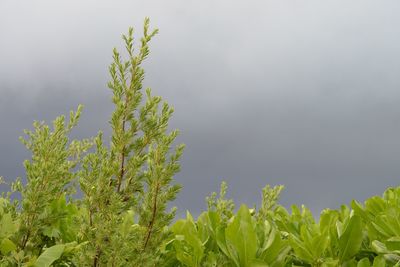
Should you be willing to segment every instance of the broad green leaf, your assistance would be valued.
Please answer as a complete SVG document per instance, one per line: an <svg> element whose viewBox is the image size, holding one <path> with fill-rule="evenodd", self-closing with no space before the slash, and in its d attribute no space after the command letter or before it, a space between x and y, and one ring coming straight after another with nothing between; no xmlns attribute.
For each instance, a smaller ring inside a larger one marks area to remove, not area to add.
<svg viewBox="0 0 400 267"><path fill-rule="evenodd" d="M4 238L1 243L0 246L0 250L3 255L5 255L12 251L16 250L16 246L12 241L7 238Z"/></svg>
<svg viewBox="0 0 400 267"><path fill-rule="evenodd" d="M274 262L278 262L283 260L287 253L290 249L287 242L282 240L279 232L274 228L272 228L268 236L268 239L264 248L262 248L260 257L269 264L271 264Z"/></svg>
<svg viewBox="0 0 400 267"><path fill-rule="evenodd" d="M357 267L369 267L371 266L368 258L364 258L357 263Z"/></svg>
<svg viewBox="0 0 400 267"><path fill-rule="evenodd" d="M387 206L385 202L382 198L377 196L374 196L365 201L365 204L366 210L372 214L378 214L386 209L386 205Z"/></svg>
<svg viewBox="0 0 400 267"><path fill-rule="evenodd" d="M374 258L374 261L372 267L385 267L386 265L385 259L381 256L378 256Z"/></svg>
<svg viewBox="0 0 400 267"><path fill-rule="evenodd" d="M225 227L224 229L221 225L220 227L217 227L217 231L216 236L218 246L225 255L234 262L236 266L240 266L239 260L238 259L235 254L231 254L231 252L228 248L225 236Z"/></svg>
<svg viewBox="0 0 400 267"><path fill-rule="evenodd" d="M309 263L311 263L314 261L314 257L312 253L313 252L309 250L302 241L293 235L291 235L289 240L290 242L291 247L293 248L296 255L297 256L301 259Z"/></svg>
<svg viewBox="0 0 400 267"><path fill-rule="evenodd" d="M388 261L390 263L394 264L398 264L400 261L400 256L398 254L390 253L388 254L384 254L383 256L387 262Z"/></svg>
<svg viewBox="0 0 400 267"><path fill-rule="evenodd" d="M360 216L366 221L368 221L370 218L367 212L366 212L361 204L355 200L354 199L351 203L351 206L355 213L355 214Z"/></svg>
<svg viewBox="0 0 400 267"><path fill-rule="evenodd" d="M230 251L230 254L236 256L240 265L244 267L249 266L251 261L255 259L256 255L257 247L257 238L250 213L248 208L246 205L242 205L239 210L232 223L227 226L225 232L225 236L227 247Z"/></svg>
<svg viewBox="0 0 400 267"><path fill-rule="evenodd" d="M392 237L388 239L385 243L388 249L393 251L394 250L400 250L400 237L396 236L394 237Z"/></svg>
<svg viewBox="0 0 400 267"><path fill-rule="evenodd" d="M312 249L314 253L313 253L317 258L321 257L324 252L329 244L329 238L328 231L324 231L323 233L319 234L312 239Z"/></svg>
<svg viewBox="0 0 400 267"><path fill-rule="evenodd" d="M188 211L186 220L180 220L175 223L170 229L176 234L175 238L174 245L176 252L177 259L184 264L190 266L200 266L201 261L204 255L204 250L205 248L200 235L197 229L192 217Z"/></svg>
<svg viewBox="0 0 400 267"><path fill-rule="evenodd" d="M381 235L387 238L389 238L395 236L400 236L400 226L398 225L397 218L395 218L390 214L384 214L377 216L375 220L372 224Z"/></svg>
<svg viewBox="0 0 400 267"><path fill-rule="evenodd" d="M350 220L342 235L340 236L339 241L339 257L342 262L352 258L360 249L361 247L363 236L363 226L362 222L361 217L357 215L353 215Z"/></svg>
<svg viewBox="0 0 400 267"><path fill-rule="evenodd" d="M198 236L201 240L204 245L210 238L210 230L208 224L207 226L208 220L207 216L208 217L206 212L203 212L198 218L197 222L196 223L197 228Z"/></svg>
<svg viewBox="0 0 400 267"><path fill-rule="evenodd" d="M35 263L35 267L47 267L51 266L52 263L60 258L63 253L65 246L66 245L59 245L55 245L46 249L38 258Z"/></svg>
<svg viewBox="0 0 400 267"><path fill-rule="evenodd" d="M385 244L377 240L374 240L371 244L372 249L376 252L380 254L383 254L390 253L390 252L387 248Z"/></svg>
<svg viewBox="0 0 400 267"><path fill-rule="evenodd" d="M3 215L0 221L0 237L8 237L17 231L17 226L12 219L11 215L8 213L7 213Z"/></svg>
<svg viewBox="0 0 400 267"><path fill-rule="evenodd" d="M397 263L399 260L400 262L400 255L399 257L400 251L391 251L387 248L385 244L379 241L375 240L374 240L371 245L371 246L375 252L382 255L386 261L388 261L392 263Z"/></svg>

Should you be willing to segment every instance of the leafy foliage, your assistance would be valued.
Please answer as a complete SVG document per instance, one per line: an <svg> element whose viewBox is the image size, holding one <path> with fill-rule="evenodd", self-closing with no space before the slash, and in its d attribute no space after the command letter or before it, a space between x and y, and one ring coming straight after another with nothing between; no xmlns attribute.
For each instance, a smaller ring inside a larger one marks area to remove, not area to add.
<svg viewBox="0 0 400 267"><path fill-rule="evenodd" d="M274 187L266 186L263 192L263 196L274 196L269 198L269 210L265 210L266 203L262 203L261 208L256 212L243 204L235 215L223 221L227 211L211 209L201 214L196 222L189 213L186 219L178 220L171 228L176 237L166 242L166 253L177 261L169 260L165 266L326 266L400 266L399 251L400 238L394 235L395 228L399 225L393 220L385 223L382 218L389 218L387 212L393 215L400 210L397 200L400 195L400 190L391 188L386 191L383 198L377 196L367 200L365 207L354 201L354 209L344 206L339 210L325 210L321 213L319 222L316 222L310 211L304 207L292 206L292 213L276 203L282 188L281 186ZM226 193L226 184L222 184L224 189ZM379 206L380 213L375 212ZM180 257L185 254L187 258Z"/></svg>
<svg viewBox="0 0 400 267"><path fill-rule="evenodd" d="M293 205L290 211L277 203L284 186L265 186L262 190L262 201L259 208L250 208L242 203L237 211L233 200L226 198L227 184L223 181L219 194L213 192L206 200L208 209L200 214L195 220L189 211L186 218L173 222L176 208L167 209L169 203L174 200L181 187L175 183L173 178L180 168L179 161L185 145L172 147L178 134L177 130L168 131L168 123L174 110L158 96L153 96L150 89L143 91L142 84L144 77L143 62L149 54L149 43L158 30L149 31L149 19L144 21L144 34L135 50L132 27L124 37L127 59L123 60L119 52L114 48L112 64L109 69L111 80L108 85L112 91L115 108L110 121L112 131L110 143L106 143L101 132L91 139L69 140L68 135L77 124L81 114L82 106L70 114L68 122L63 115L55 119L51 127L42 122L35 122L31 131L27 130L22 142L32 154L31 159L25 161L26 179L17 178L10 186L11 190L0 197L0 266L174 266L209 267L213 266L254 267L314 266L319 267L339 266L369 267L400 266L400 188L388 188L382 197L374 196L362 204L356 201L337 210L324 210L317 221L308 208ZM75 192L81 192L81 197L76 196Z"/></svg>

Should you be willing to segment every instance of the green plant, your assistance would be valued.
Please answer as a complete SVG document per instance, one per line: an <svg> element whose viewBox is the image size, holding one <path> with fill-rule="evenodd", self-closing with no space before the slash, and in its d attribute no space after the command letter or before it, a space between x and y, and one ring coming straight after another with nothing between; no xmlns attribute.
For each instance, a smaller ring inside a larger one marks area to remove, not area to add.
<svg viewBox="0 0 400 267"><path fill-rule="evenodd" d="M13 206L8 202L8 198L2 198L2 229L0 233L3 262L12 265L49 265L55 261L84 266L125 266L127 262L148 265L156 265L160 254L159 249L161 242L171 233L167 228L175 214L175 209L167 211L167 204L175 198L181 187L173 182L173 175L180 170L179 161L185 146L179 145L171 152L171 147L178 134L177 130L168 133L168 122L174 110L158 96L153 96L148 88L144 94L142 88L144 71L141 65L149 53L149 42L158 30L149 31L149 20L145 19L143 36L136 54L132 27L124 37L128 60L122 60L117 50L113 50L113 62L109 68L111 79L108 85L112 91L115 108L110 123L112 129L111 144L105 146L101 132L94 139L69 142L68 134L77 124L82 110L82 106L70 114L70 121L66 124L63 115L53 122L53 129L43 123L34 122L34 131L26 131L28 139L20 139L32 153L32 159L24 163L27 175L25 185L18 179L12 186L14 191L21 194L21 201ZM71 197L77 188L78 182L84 198L78 200Z"/></svg>
<svg viewBox="0 0 400 267"><path fill-rule="evenodd" d="M111 79L108 85L112 91L115 108L110 121L112 131L110 143L105 142L101 131L94 138L70 141L68 135L78 123L82 107L71 113L68 122L63 115L55 119L52 127L40 122L35 122L32 131L25 131L27 136L21 140L32 153L31 159L25 161L26 182L19 178L10 184L11 190L0 197L0 266L94 266L156 266L171 267L175 266L206 267L293 267L297 266L328 267L332 266L355 267L372 267L400 266L400 188L388 188L382 197L376 196L366 200L364 205L353 200L350 207L344 205L338 210L323 210L318 221L307 207L293 205L290 211L277 203L284 186L265 186L262 191L262 200L259 208L250 208L242 203L237 211L233 200L226 198L227 184L222 182L219 194L213 193L206 199L208 208L196 220L188 211L186 218L172 222L176 209L167 210L167 205L175 198L181 187L174 183L173 177L180 169L179 161L184 149L183 144L172 148L178 133L177 129L169 132L168 123L174 110L158 96L153 96L150 89L142 90L144 75L142 64L150 52L148 44L158 30L149 31L149 19L144 21L144 35L140 40L138 51L134 49L133 29L123 36L128 58L124 61L117 50L113 50L113 62L109 68ZM80 199L75 194L79 189L83 195Z"/></svg>
<svg viewBox="0 0 400 267"><path fill-rule="evenodd" d="M161 97L151 95L151 90L146 88L146 94L142 94L142 82L144 78L144 71L141 66L149 53L148 43L159 30L149 31L149 20L145 19L144 34L140 41L139 51L135 54L134 47L133 28L129 29L128 35L123 36L128 57L124 62L115 48L112 56L114 60L109 69L112 80L107 84L113 92L113 102L116 108L112 115L110 123L113 130L109 149L104 145L100 133L95 139L95 152L87 154L83 161L82 170L79 175L81 187L84 194L83 207L87 214L81 220L83 226L82 239L89 242L82 256L94 266L105 265L124 266L127 261L139 264L157 264L160 244L169 233L165 230L175 215L175 208L167 212L167 203L175 198L181 187L172 183L174 174L179 171L179 159L183 153L184 145L179 145L171 153L170 148L178 134L177 130L168 133L168 122L173 112L172 108L164 101L160 110ZM121 228L121 224L131 223L132 229Z"/></svg>

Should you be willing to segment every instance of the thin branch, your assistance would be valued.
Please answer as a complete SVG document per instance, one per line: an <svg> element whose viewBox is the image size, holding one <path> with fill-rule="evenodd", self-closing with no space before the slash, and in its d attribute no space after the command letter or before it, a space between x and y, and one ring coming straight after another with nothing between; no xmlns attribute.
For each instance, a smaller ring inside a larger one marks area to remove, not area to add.
<svg viewBox="0 0 400 267"><path fill-rule="evenodd" d="M152 232L155 221L156 216L157 212L157 201L158 195L160 188L159 188L160 186L158 182L156 184L155 196L154 196L152 212L152 216L150 222L148 226L146 237L144 245L143 250L145 250L147 246L151 236L151 232Z"/></svg>
<svg viewBox="0 0 400 267"><path fill-rule="evenodd" d="M96 254L93 260L93 267L95 267L99 266L99 263L98 262L101 252L100 250L97 246L96 250Z"/></svg>
<svg viewBox="0 0 400 267"><path fill-rule="evenodd" d="M124 163L125 165L125 152L126 146L124 143L121 154L121 162L119 175L118 179L117 190L118 194L120 192L121 186L122 183L125 170ZM122 132L125 133L126 116L124 112L122 122ZM124 111L126 111L128 104L129 99L126 96L124 106Z"/></svg>

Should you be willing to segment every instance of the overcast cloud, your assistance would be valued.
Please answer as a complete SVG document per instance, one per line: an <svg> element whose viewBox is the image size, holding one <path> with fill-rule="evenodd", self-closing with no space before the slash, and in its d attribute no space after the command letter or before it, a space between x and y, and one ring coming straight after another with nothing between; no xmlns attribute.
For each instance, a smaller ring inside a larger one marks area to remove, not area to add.
<svg viewBox="0 0 400 267"><path fill-rule="evenodd" d="M221 181L226 180L230 187L230 194L237 202L258 203L262 187L267 183L286 185L281 201L285 205L304 203L315 212L327 207L334 208L355 198L361 201L375 194L381 194L386 187L399 185L400 177L400 32L399 1L319 1L234 1L230 0L106 1L31 1L1 0L0 8L0 174L10 180L25 174L21 162L30 156L18 141L23 129L29 128L33 120L50 120L75 108L80 103L85 105L83 117L73 137L90 137L100 130L110 133L107 123L112 111L111 92L106 87L112 47L123 48L120 36L132 25L140 36L144 17L150 16L152 26L160 28L160 34L151 42L151 53L146 65L146 85L176 108L170 127L182 130L178 140L187 145L182 161L182 170L175 179L185 187L175 203L181 212L187 209L198 211L205 208L204 197L212 191L216 191Z"/></svg>

